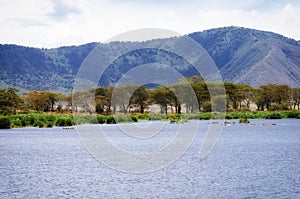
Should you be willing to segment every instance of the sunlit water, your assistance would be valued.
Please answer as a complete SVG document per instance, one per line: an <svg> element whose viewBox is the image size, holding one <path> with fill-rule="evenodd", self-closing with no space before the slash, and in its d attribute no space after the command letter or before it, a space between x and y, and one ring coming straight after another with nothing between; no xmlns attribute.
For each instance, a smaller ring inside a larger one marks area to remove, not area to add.
<svg viewBox="0 0 300 199"><path fill-rule="evenodd" d="M176 161L163 169L149 173L139 174L120 172L105 166L90 155L82 144L76 131L56 127L47 129L31 128L0 130L0 198L135 198L300 198L300 120L252 120L251 123L256 125L237 125L225 126L217 144L211 153L205 159L199 159L197 155L201 146L205 133L199 132L192 146ZM153 143L142 142L139 146L131 139L122 139L125 135L119 132L116 125L105 125L104 129L112 134L106 134L112 142L120 143L118 147L124 147L124 150L138 150L151 152L166 144L177 124L166 124L165 133ZM209 121L201 121L200 129L207 129Z"/></svg>

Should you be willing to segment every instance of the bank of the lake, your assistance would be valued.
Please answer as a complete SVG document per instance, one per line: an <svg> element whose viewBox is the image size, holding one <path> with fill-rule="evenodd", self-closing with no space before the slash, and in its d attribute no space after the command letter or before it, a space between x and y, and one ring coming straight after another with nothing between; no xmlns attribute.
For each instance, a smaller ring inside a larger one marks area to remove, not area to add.
<svg viewBox="0 0 300 199"><path fill-rule="evenodd" d="M208 112L200 113L174 114L131 114L123 115L125 114L111 115L94 115L72 114L49 114L39 113L21 114L6 116L0 116L0 128L17 128L26 127L30 126L44 128L42 127L65 126L72 126L75 124L111 124L129 122L136 122L140 120L169 120L173 123L180 122L186 122L187 120L196 119L204 120L224 118L227 119L239 119L242 121L248 121L248 119L289 119L293 118L296 119L300 119L300 111L293 110L295 111L260 111L238 112L228 112L224 115L225 114L220 114Z"/></svg>

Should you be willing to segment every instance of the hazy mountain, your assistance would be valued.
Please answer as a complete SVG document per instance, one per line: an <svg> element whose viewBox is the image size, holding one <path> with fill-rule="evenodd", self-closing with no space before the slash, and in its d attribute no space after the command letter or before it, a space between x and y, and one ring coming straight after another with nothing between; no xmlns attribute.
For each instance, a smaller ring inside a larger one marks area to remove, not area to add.
<svg viewBox="0 0 300 199"><path fill-rule="evenodd" d="M300 87L300 42L274 33L244 28L232 27L226 27L191 33L188 35L202 45L212 58L221 72L222 76L225 81L232 81L238 83L245 83L253 86L257 86L268 83L287 84L294 87ZM110 52L111 49L125 49L129 46L140 46L141 42L115 42L108 44L92 43L79 46L70 46L51 49L43 49L12 45L0 45L0 87L11 86L27 90L37 89L38 90L52 90L65 92L69 92L73 86L74 79L81 64L88 54L96 47L104 52ZM185 76L189 76L197 74L196 70L185 61L176 55L171 53L155 49L144 49L131 52L120 57L111 64L106 71L104 76L100 81L100 85L107 85L115 82L125 73L136 66L143 64L156 62L168 64L175 68ZM165 41L170 45L176 40L181 38L164 39L147 41L149 43Z"/></svg>

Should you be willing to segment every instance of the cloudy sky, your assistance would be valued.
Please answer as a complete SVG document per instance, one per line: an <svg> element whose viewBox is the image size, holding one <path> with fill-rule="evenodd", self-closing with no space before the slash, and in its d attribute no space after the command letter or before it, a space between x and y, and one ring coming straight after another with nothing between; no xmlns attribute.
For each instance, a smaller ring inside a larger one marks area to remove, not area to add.
<svg viewBox="0 0 300 199"><path fill-rule="evenodd" d="M44 47L48 48L66 45L77 45L94 41L103 42L109 39L113 36L123 32L141 28L159 28L172 30L184 34L212 28L234 25L276 32L295 39L300 40L300 0L249 0L245 1L229 0L25 0L0 0L0 19L1 23L0 40L0 44L15 44L36 47Z"/></svg>

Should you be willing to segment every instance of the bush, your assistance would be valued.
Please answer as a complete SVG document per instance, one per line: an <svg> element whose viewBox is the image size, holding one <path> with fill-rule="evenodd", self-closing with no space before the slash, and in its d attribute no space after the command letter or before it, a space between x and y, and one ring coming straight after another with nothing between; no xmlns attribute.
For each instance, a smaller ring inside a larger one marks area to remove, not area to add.
<svg viewBox="0 0 300 199"><path fill-rule="evenodd" d="M138 122L138 118L134 115L131 115L131 118L132 122Z"/></svg>
<svg viewBox="0 0 300 199"><path fill-rule="evenodd" d="M137 115L138 120L150 120L150 118L149 114L141 114Z"/></svg>
<svg viewBox="0 0 300 199"><path fill-rule="evenodd" d="M167 115L167 119L171 120L172 121L176 121L180 120L182 116L180 115L182 114L169 114L171 115Z"/></svg>
<svg viewBox="0 0 300 199"><path fill-rule="evenodd" d="M99 124L105 124L107 122L106 117L102 115L98 115L97 118Z"/></svg>
<svg viewBox="0 0 300 199"><path fill-rule="evenodd" d="M22 120L25 124L25 126L33 126L35 122L35 119L33 115L31 114L27 115L24 115L22 118Z"/></svg>
<svg viewBox="0 0 300 199"><path fill-rule="evenodd" d="M186 113L188 114L183 114L182 117L187 120L198 119L196 120L200 119L200 114L198 113Z"/></svg>
<svg viewBox="0 0 300 199"><path fill-rule="evenodd" d="M149 121L150 120L166 120L167 119L167 115L161 114L151 114L150 117Z"/></svg>
<svg viewBox="0 0 300 199"><path fill-rule="evenodd" d="M246 124L251 122L246 118L240 118L239 121L239 123L246 123Z"/></svg>
<svg viewBox="0 0 300 199"><path fill-rule="evenodd" d="M23 123L22 120L22 116L17 115L14 115L10 116L10 126L14 128L17 127L24 127L25 125L24 121Z"/></svg>
<svg viewBox="0 0 300 199"><path fill-rule="evenodd" d="M200 116L200 120L209 120L213 117L212 116L210 112L205 112L207 113L201 113Z"/></svg>
<svg viewBox="0 0 300 199"><path fill-rule="evenodd" d="M290 111L286 113L286 117L289 118L298 118L300 116L300 112L292 111Z"/></svg>
<svg viewBox="0 0 300 199"><path fill-rule="evenodd" d="M273 113L269 113L266 118L267 119L281 119L281 114L277 112L271 112Z"/></svg>
<svg viewBox="0 0 300 199"><path fill-rule="evenodd" d="M120 115L114 115L114 118L116 122L117 123L127 122L125 123L130 122L131 122L131 119L130 115L124 114Z"/></svg>
<svg viewBox="0 0 300 199"><path fill-rule="evenodd" d="M107 116L106 121L107 124L116 124L115 118L112 116Z"/></svg>
<svg viewBox="0 0 300 199"><path fill-rule="evenodd" d="M0 116L0 129L9 129L10 127L10 118L6 116Z"/></svg>
<svg viewBox="0 0 300 199"><path fill-rule="evenodd" d="M62 116L58 118L56 122L56 126L72 126L74 125L74 121L72 117L66 116Z"/></svg>

